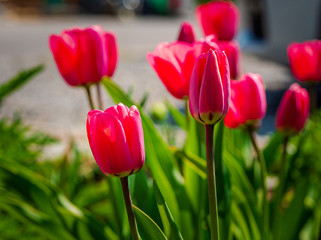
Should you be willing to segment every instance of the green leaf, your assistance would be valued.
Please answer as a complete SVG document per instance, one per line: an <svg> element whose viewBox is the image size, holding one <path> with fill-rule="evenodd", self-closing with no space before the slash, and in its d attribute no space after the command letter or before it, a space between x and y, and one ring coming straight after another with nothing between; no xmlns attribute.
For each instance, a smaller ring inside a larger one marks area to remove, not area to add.
<svg viewBox="0 0 321 240"><path fill-rule="evenodd" d="M207 177L207 165L206 160L205 160L190 152L186 152L183 150L179 150L175 148L172 148L173 153L179 158L183 158L184 161L193 168L195 172L199 174L199 176L206 180Z"/></svg>
<svg viewBox="0 0 321 240"><path fill-rule="evenodd" d="M0 104L3 100L3 99L14 91L16 90L29 81L32 77L41 72L44 68L44 66L42 65L40 65L33 68L19 72L16 76L12 78L5 83L1 85L0 86Z"/></svg>
<svg viewBox="0 0 321 240"><path fill-rule="evenodd" d="M175 222L162 195L155 181L154 182L154 192L157 204L162 221L164 228L166 234L170 240L181 240L183 239Z"/></svg>
<svg viewBox="0 0 321 240"><path fill-rule="evenodd" d="M166 240L167 239L166 237L157 224L146 214L141 210L134 205L133 206L133 207L137 221L140 232L141 235L145 237L144 239Z"/></svg>
<svg viewBox="0 0 321 240"><path fill-rule="evenodd" d="M280 228L280 239L284 240L288 240L295 239L299 234L302 229L312 213L311 214L311 210L306 207L305 203L305 199L307 195L310 188L310 182L306 179L300 183L295 192L295 194L289 206L284 213L282 217L282 222Z"/></svg>
<svg viewBox="0 0 321 240"><path fill-rule="evenodd" d="M239 237L236 239L243 240L251 240L255 238L251 238L250 234L246 220L243 215L240 209L236 203L232 202L231 207L231 208L233 215L233 226L231 227L234 232L235 235Z"/></svg>

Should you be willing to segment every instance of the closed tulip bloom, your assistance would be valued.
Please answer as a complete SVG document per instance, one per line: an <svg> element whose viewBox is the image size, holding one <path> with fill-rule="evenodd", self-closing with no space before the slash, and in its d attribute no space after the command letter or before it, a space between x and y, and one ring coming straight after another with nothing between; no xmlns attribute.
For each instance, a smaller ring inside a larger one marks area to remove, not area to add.
<svg viewBox="0 0 321 240"><path fill-rule="evenodd" d="M94 110L89 111L87 119L87 135L93 155L98 165L103 173L109 176L125 177L139 171L143 166L145 159L144 139L141 118L138 110L136 106L132 106L130 109L122 104L117 105L109 108L104 111Z"/></svg>
<svg viewBox="0 0 321 240"><path fill-rule="evenodd" d="M182 22L180 29L179 35L177 40L189 43L194 43L195 41L195 36L194 32L193 27L190 23L186 22Z"/></svg>
<svg viewBox="0 0 321 240"><path fill-rule="evenodd" d="M189 92L190 79L194 65L198 56L202 53L211 49L219 49L218 45L210 39L201 39L203 40L197 41L192 44L180 41L177 41L170 43L163 42L158 45L153 53L147 53L147 59L149 63L153 68L156 72L169 92L176 98L181 99L188 96Z"/></svg>
<svg viewBox="0 0 321 240"><path fill-rule="evenodd" d="M99 82L103 76L112 76L115 70L117 62L117 45L114 33L104 32L100 26L95 25L84 29L76 27L69 30L65 30L59 35L51 35L49 39L49 45L59 70L62 76L69 85L74 86L82 85Z"/></svg>
<svg viewBox="0 0 321 240"><path fill-rule="evenodd" d="M195 12L196 18L198 23L202 29L205 35L215 34L218 38L218 40L225 40L229 41L229 40L233 39L237 32L239 25L240 14L238 9L233 2L225 1L213 1L208 3L201 5L197 7Z"/></svg>
<svg viewBox="0 0 321 240"><path fill-rule="evenodd" d="M304 125L309 115L310 103L310 99L307 90L301 87L295 83L290 86L290 87L285 93L278 108L276 116L276 126L277 130L282 132L286 134L291 134L300 132Z"/></svg>
<svg viewBox="0 0 321 240"><path fill-rule="evenodd" d="M219 52L215 50L209 50L208 52L201 54L197 60L192 74L189 93L189 105L191 114L194 119L204 124L212 125L221 120L226 114L229 108L230 92L230 78L228 62L227 58L224 52Z"/></svg>
<svg viewBox="0 0 321 240"><path fill-rule="evenodd" d="M303 43L293 43L289 45L288 50L288 56L290 65L292 72L296 78L300 81L321 81L321 40L313 40L311 41L307 41Z"/></svg>
<svg viewBox="0 0 321 240"><path fill-rule="evenodd" d="M230 107L226 116L224 120L225 125L230 128L237 128L241 126L247 125L247 126L251 125L255 127L259 124L264 117L266 112L267 106L266 95L263 81L260 75L251 73L246 73L248 74L243 75L240 80L231 80L231 98Z"/></svg>

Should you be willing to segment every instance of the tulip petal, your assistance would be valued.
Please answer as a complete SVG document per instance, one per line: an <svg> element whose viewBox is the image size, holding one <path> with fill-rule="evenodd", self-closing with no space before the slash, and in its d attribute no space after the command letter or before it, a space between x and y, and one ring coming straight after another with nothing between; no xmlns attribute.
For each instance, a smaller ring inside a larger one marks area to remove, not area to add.
<svg viewBox="0 0 321 240"><path fill-rule="evenodd" d="M204 123L201 119L199 115L199 101L201 82L202 82L204 70L206 62L206 54L201 54L198 58L195 64L195 66L192 73L189 91L189 106L191 114L195 120L200 121L198 122Z"/></svg>
<svg viewBox="0 0 321 240"><path fill-rule="evenodd" d="M107 60L107 72L104 72L104 75L106 75L110 77L112 77L115 71L118 59L118 55L117 42L115 34L109 32L104 34L106 50Z"/></svg>
<svg viewBox="0 0 321 240"><path fill-rule="evenodd" d="M167 89L174 97L181 99L186 95L185 84L181 76L177 70L172 64L172 63L159 57L155 56L151 53L150 53L148 54L147 55L147 59L151 66L153 67Z"/></svg>
<svg viewBox="0 0 321 240"><path fill-rule="evenodd" d="M133 173L139 171L142 167L144 163L145 159L145 153L144 138L141 118L138 110L136 106L132 106L129 111L124 123L124 128L126 135L127 142L133 161Z"/></svg>
<svg viewBox="0 0 321 240"><path fill-rule="evenodd" d="M69 85L74 86L78 85L78 74L74 69L76 68L77 64L77 55L75 51L75 44L76 44L73 39L69 36L65 34L63 36L51 35L49 39L49 44L58 68L62 76Z"/></svg>
<svg viewBox="0 0 321 240"><path fill-rule="evenodd" d="M221 77L222 79L223 90L224 98L224 109L222 113L222 117L224 117L227 113L229 108L230 100L231 97L230 96L231 89L230 84L230 70L229 63L227 57L224 52L222 52L218 55L221 57L217 58L220 60L219 64Z"/></svg>

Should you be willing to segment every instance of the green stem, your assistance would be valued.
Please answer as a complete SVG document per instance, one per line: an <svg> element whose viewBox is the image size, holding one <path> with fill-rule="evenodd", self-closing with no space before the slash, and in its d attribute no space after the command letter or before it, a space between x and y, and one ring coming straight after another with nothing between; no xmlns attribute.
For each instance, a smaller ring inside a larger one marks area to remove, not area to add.
<svg viewBox="0 0 321 240"><path fill-rule="evenodd" d="M101 93L100 82L97 82L96 85L97 94L98 102L98 108L101 110L103 110L102 98Z"/></svg>
<svg viewBox="0 0 321 240"><path fill-rule="evenodd" d="M280 179L279 186L278 186L276 194L275 199L273 222L273 228L272 226L273 231L273 235L275 239L279 239L279 232L280 228L279 224L280 220L280 216L282 208L282 195L284 191L285 183L287 175L288 163L286 160L287 151L286 151L289 138L287 135L286 137L284 137L283 145L283 149L281 161L281 167L280 172L281 170Z"/></svg>
<svg viewBox="0 0 321 240"><path fill-rule="evenodd" d="M185 106L184 104L185 109L185 113L186 123L187 130L188 132L190 123L189 118L189 101L188 97L185 97L184 100Z"/></svg>
<svg viewBox="0 0 321 240"><path fill-rule="evenodd" d="M213 151L213 143L214 125L205 125L206 129L206 138L207 160L207 169L208 189L209 205L210 217L210 221L211 239L214 240L219 240L219 229L218 214L217 199L216 186L215 171L215 167Z"/></svg>
<svg viewBox="0 0 321 240"><path fill-rule="evenodd" d="M93 102L92 97L90 90L90 86L88 85L84 85L84 87L86 91L89 104L91 109L95 109Z"/></svg>
<svg viewBox="0 0 321 240"><path fill-rule="evenodd" d="M267 188L266 183L267 173L264 158L259 148L255 137L253 128L252 127L248 127L248 131L250 136L251 142L255 150L260 165L261 171L261 187L263 192L262 207L262 215L261 230L262 240L264 240L267 232L266 227L267 227L269 222L268 219L268 211L267 192Z"/></svg>
<svg viewBox="0 0 321 240"><path fill-rule="evenodd" d="M138 232L137 225L135 217L133 210L131 198L128 185L128 176L125 177L121 178L120 178L122 186L125 203L130 227L131 234L132 236L132 240L141 240L141 239Z"/></svg>

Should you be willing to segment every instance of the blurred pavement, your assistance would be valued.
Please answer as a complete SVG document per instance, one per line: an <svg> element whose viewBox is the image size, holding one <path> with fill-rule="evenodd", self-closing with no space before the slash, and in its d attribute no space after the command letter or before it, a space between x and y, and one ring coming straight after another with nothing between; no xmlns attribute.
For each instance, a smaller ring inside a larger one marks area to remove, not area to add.
<svg viewBox="0 0 321 240"><path fill-rule="evenodd" d="M148 51L153 51L157 44L163 41L172 41L176 39L181 21L189 21L193 23L199 39L201 35L192 15L188 17L163 17L147 16L135 18L131 17L120 19L104 16L88 16L84 15L72 16L59 16L24 18L8 17L0 14L0 83L5 81L16 74L21 69L35 66L39 64L45 64L45 70L29 83L4 101L0 111L0 117L11 117L15 113L19 113L23 118L25 123L32 125L33 129L46 132L61 140L63 144L56 151L62 151L71 137L75 138L80 145L88 147L85 128L86 116L89 109L84 90L70 87L65 83L59 74L48 46L48 38L50 34L57 34L65 28L76 26L84 27L89 25L100 24L106 31L111 30L117 34L119 47L119 63L113 81L117 82L123 89L128 90L130 86L134 86L134 99L139 101L147 90L150 94L147 105L155 101L161 101L166 98L178 106L183 107L183 103L170 96L144 57ZM278 103L278 99L275 101L273 93L284 90L293 82L293 78L287 66L283 66L274 62L262 59L250 53L242 53L242 72L252 72L261 74L268 90L273 94L267 96L274 105ZM267 118L269 126L263 126L265 134L274 127L273 112L276 107L272 107ZM109 97L104 93L104 108L113 104ZM280 94L276 94L279 99Z"/></svg>

